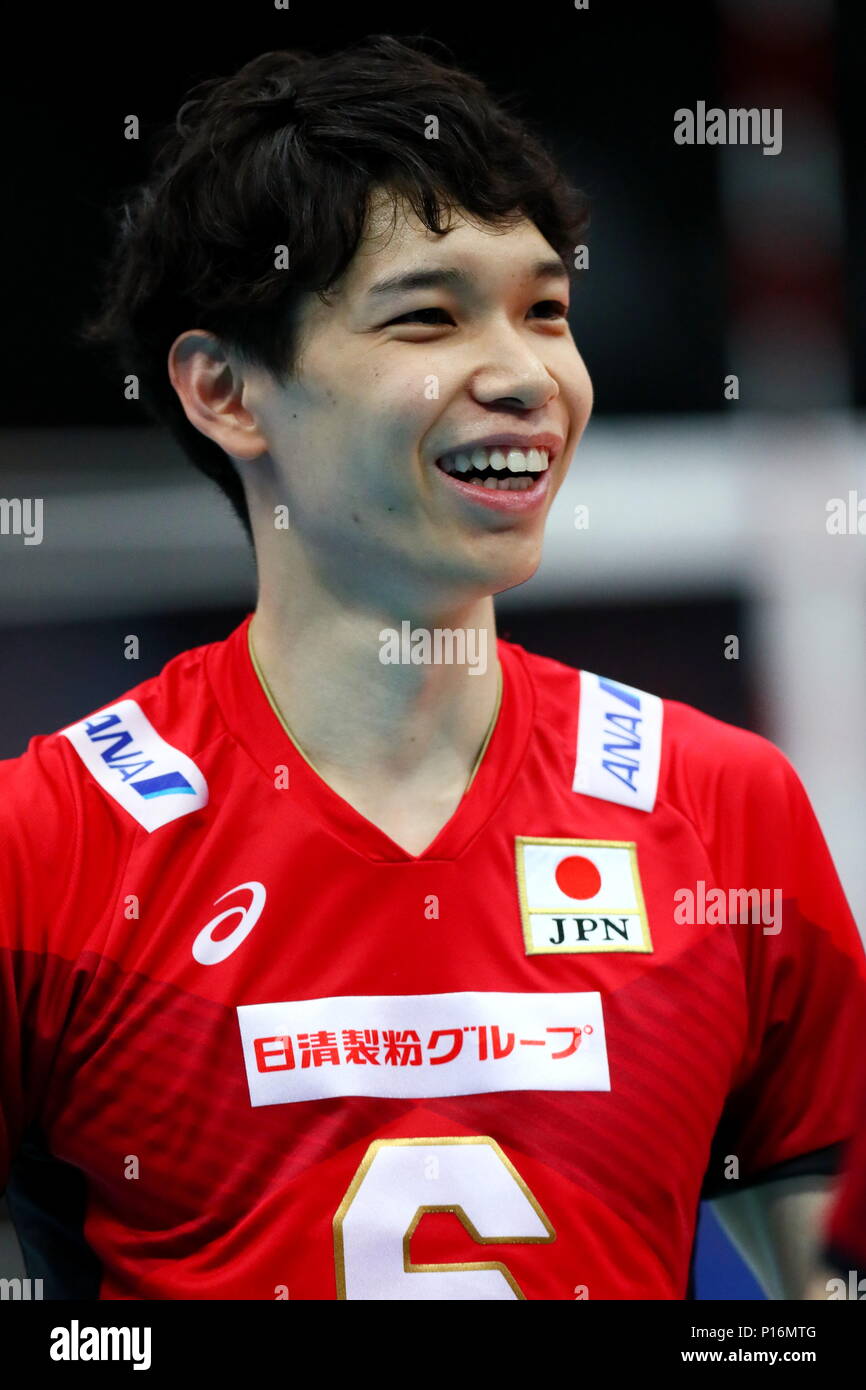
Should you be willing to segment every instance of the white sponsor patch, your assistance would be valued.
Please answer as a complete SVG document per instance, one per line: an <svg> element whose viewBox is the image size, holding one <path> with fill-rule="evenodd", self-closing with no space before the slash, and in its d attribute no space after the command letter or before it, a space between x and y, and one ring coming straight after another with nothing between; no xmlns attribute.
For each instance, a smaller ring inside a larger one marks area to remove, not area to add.
<svg viewBox="0 0 866 1390"><path fill-rule="evenodd" d="M416 1098L478 1094L517 1090L591 1091L611 1089L601 999L597 992L545 993L460 992L425 995L350 996L238 1006L237 1012L251 1101L253 1107L343 1096L370 1096Z"/></svg>
<svg viewBox="0 0 866 1390"><path fill-rule="evenodd" d="M70 742L97 782L140 824L150 832L171 821L205 806L208 800L208 785L197 765L183 753L162 739L135 700L124 699L60 731Z"/></svg>
<svg viewBox="0 0 866 1390"><path fill-rule="evenodd" d="M663 705L659 697L581 670L580 699L576 761L572 789L583 794L647 811L652 811L656 799L660 766Z"/></svg>
<svg viewBox="0 0 866 1390"><path fill-rule="evenodd" d="M649 952L653 950L638 868L635 842L529 837L515 836L517 881L526 954L599 952L606 951Z"/></svg>

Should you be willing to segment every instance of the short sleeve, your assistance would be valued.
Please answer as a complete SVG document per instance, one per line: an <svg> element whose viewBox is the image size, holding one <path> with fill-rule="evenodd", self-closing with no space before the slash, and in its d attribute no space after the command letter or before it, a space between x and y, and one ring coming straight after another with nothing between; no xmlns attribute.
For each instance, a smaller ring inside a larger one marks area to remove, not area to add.
<svg viewBox="0 0 866 1390"><path fill-rule="evenodd" d="M5 1191L11 1163L36 1109L62 1022L62 991L55 988L63 967L54 948L54 928L63 920L74 885L79 837L78 814L63 756L54 738L34 738L26 754L0 762L0 1192Z"/></svg>
<svg viewBox="0 0 866 1390"><path fill-rule="evenodd" d="M796 770L779 750L759 735L741 734L736 762L717 780L707 846L721 886L731 902L731 890L760 890L768 910L758 915L741 895L742 919L730 925L742 962L747 1015L747 1040L712 1144L703 1197L722 1196L740 1188L799 1173L832 1173L838 1169L843 1146L855 1129L862 1065L862 1041L866 1010L866 954L826 842Z"/></svg>

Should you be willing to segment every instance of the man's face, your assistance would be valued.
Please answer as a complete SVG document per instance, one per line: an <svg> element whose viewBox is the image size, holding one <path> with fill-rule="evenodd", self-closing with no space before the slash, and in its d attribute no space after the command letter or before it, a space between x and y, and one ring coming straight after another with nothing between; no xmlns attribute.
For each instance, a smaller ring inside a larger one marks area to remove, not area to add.
<svg viewBox="0 0 866 1390"><path fill-rule="evenodd" d="M254 375L244 395L267 439L278 499L289 506L291 532L308 550L319 571L362 592L449 603L495 593L528 579L539 563L545 518L592 410L592 385L565 318L569 287L566 271L549 265L558 258L534 224L524 219L509 231L481 230L454 213L451 230L437 238L401 204L395 216L393 198L381 192L371 205L365 236L329 306L310 295L301 313L297 377L278 386L263 373ZM474 454L473 443L503 433L526 439L549 434L550 451L529 456L531 472L513 473L512 441L497 453ZM498 482L494 489L441 470L436 461L464 445ZM425 287L377 289L385 279L448 270L449 280ZM263 465L261 459L244 465L248 477Z"/></svg>

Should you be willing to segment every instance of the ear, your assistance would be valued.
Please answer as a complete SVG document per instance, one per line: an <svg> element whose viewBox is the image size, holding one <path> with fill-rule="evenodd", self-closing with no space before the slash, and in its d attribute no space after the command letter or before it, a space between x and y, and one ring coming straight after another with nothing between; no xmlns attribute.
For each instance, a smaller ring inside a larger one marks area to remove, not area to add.
<svg viewBox="0 0 866 1390"><path fill-rule="evenodd" d="M253 414L243 403L245 373L218 337L203 330L187 330L176 339L169 350L167 367L171 382L192 425L223 448L228 454L241 460L253 460L268 450L268 444Z"/></svg>

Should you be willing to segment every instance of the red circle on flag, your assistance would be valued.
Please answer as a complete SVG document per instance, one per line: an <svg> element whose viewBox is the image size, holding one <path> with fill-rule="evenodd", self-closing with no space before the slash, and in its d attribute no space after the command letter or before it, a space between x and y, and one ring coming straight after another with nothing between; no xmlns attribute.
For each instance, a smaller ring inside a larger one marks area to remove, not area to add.
<svg viewBox="0 0 866 1390"><path fill-rule="evenodd" d="M593 897L600 891L602 880L598 868L590 859L579 855L571 855L561 860L555 871L556 884L564 894L575 899L585 900Z"/></svg>

